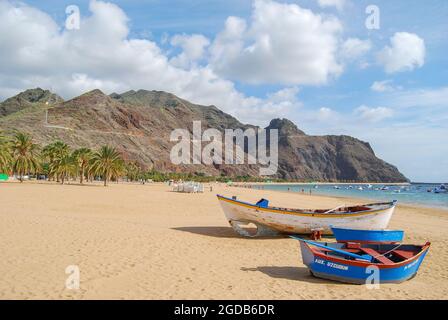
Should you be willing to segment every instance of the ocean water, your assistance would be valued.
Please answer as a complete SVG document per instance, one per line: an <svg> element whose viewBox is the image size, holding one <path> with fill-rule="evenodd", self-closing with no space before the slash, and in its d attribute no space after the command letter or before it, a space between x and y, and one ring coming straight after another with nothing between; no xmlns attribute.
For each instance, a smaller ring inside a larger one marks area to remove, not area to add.
<svg viewBox="0 0 448 320"><path fill-rule="evenodd" d="M428 207L433 207L442 208L448 210L448 193L442 193L438 194L428 191L440 186L440 184L413 184L404 186L386 185L373 185L369 189L366 185L354 184L350 185L328 184L319 184L315 185L305 184L302 185L298 184L283 184L279 185L275 184L268 184L260 186L252 186L252 188L262 188L266 190L283 191L298 192L304 192L309 194L310 190L314 194L318 194L332 196L368 199L382 202L387 201L398 200L399 203L412 204ZM388 190L381 190L384 186ZM361 187L364 190L357 190ZM335 189L336 185L339 189Z"/></svg>

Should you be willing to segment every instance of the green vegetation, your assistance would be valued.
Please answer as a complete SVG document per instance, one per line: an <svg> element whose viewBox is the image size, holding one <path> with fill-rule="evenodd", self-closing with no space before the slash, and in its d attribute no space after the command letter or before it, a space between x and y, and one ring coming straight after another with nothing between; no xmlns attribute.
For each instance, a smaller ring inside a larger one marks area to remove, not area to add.
<svg viewBox="0 0 448 320"><path fill-rule="evenodd" d="M32 175L38 177L43 175L50 180L55 180L63 184L70 179L79 179L81 185L86 179L91 180L95 178L101 179L106 187L109 181L114 180L116 181L126 173L125 167L125 163L121 156L114 148L107 146L103 146L99 151L95 152L86 148L82 148L72 151L70 147L65 143L61 141L56 141L46 146L40 151L38 146L28 134L17 132L12 137L8 137L0 133L0 173L14 174L23 182L25 175ZM136 164L132 164L132 181L138 180L140 175L141 170Z"/></svg>
<svg viewBox="0 0 448 320"><path fill-rule="evenodd" d="M104 182L104 186L107 186L107 182L113 179L117 179L124 173L125 169L125 164L119 153L115 149L108 146L103 146L100 150L93 155L91 162L91 171L96 175L100 175Z"/></svg>
<svg viewBox="0 0 448 320"><path fill-rule="evenodd" d="M147 181L157 182L176 181L192 181L204 183L216 182L286 182L280 179L268 180L264 178L246 176L228 177L223 174L219 177L209 176L202 172L188 173L161 172L153 169L145 170L136 162L125 162L117 150L109 146L103 146L97 151L86 148L71 150L70 146L59 140L45 146L40 150L38 144L34 143L32 137L26 133L17 132L12 136L6 136L0 132L0 173L15 175L23 182L25 175L40 177L45 176L45 178L63 184L71 180L78 180L81 185L86 181L103 180L105 187L111 181L118 181L122 179L132 182L139 181L143 183Z"/></svg>
<svg viewBox="0 0 448 320"><path fill-rule="evenodd" d="M57 141L44 147L41 154L41 158L47 161L48 167L48 175L50 179L54 179L55 176L58 183L60 182L62 174L64 176L62 179L64 183L67 174L69 174L72 170L71 162L69 158L71 157L70 151L70 147L66 144L60 141ZM60 167L60 166L64 166L65 170Z"/></svg>
<svg viewBox="0 0 448 320"><path fill-rule="evenodd" d="M38 148L38 144L33 143L32 139L30 135L18 132L14 136L11 142L11 146L12 166L13 172L17 174L21 182L23 182L23 178L25 174L33 173L35 174L39 171Z"/></svg>
<svg viewBox="0 0 448 320"><path fill-rule="evenodd" d="M78 169L77 173L79 176L80 180L80 184L83 184L84 179L89 171L91 161L93 157L93 153L90 149L86 148L82 148L75 150L73 153L74 160L76 161L77 169Z"/></svg>
<svg viewBox="0 0 448 320"><path fill-rule="evenodd" d="M0 132L0 173L7 173L11 170L10 166L12 162L10 144L6 137Z"/></svg>

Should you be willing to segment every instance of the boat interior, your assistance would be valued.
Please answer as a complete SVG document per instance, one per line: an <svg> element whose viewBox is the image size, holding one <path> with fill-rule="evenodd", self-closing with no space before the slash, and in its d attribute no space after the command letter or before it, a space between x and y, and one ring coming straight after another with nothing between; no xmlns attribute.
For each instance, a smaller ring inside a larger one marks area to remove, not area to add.
<svg viewBox="0 0 448 320"><path fill-rule="evenodd" d="M295 209L269 206L269 201L265 199L262 199L256 203L256 207L257 206L261 208L266 208L270 209L283 211L288 212L307 213L312 214L330 214L351 213L364 212L373 210L377 210L386 209L390 207L392 203L380 203L363 205L351 206L341 206L331 209Z"/></svg>
<svg viewBox="0 0 448 320"><path fill-rule="evenodd" d="M419 254L425 246L408 245L398 244L385 244L381 243L375 244L363 244L352 242L347 243L325 243L326 246L342 250L346 252L355 254L374 263L380 264L391 265L408 260ZM332 251L328 249L320 248L312 248L326 255L349 260L357 260L357 259L339 252Z"/></svg>

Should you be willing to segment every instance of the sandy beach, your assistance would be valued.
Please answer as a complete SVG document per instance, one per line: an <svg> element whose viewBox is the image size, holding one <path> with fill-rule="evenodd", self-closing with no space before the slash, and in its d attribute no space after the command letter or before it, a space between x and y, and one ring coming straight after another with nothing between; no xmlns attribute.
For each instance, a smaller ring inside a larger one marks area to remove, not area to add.
<svg viewBox="0 0 448 320"><path fill-rule="evenodd" d="M365 286L347 285L313 278L302 263L297 242L288 238L244 239L237 236L229 226L216 198L217 193L255 202L262 197L270 199L272 204L285 207L330 208L343 204L355 204L363 201L228 187L224 185L213 185L213 193L207 188L204 194L174 194L168 186L161 184L134 185L130 184L112 184L106 188L99 185L84 186L26 182L26 183L0 183L0 253L0 299L446 299L448 292L448 211L399 205L389 227L406 230L406 242L422 244L430 239L432 247L416 278L402 284L383 285L377 290L368 290ZM67 290L64 284L68 275L64 272L69 265L79 266L81 283L79 290Z"/></svg>

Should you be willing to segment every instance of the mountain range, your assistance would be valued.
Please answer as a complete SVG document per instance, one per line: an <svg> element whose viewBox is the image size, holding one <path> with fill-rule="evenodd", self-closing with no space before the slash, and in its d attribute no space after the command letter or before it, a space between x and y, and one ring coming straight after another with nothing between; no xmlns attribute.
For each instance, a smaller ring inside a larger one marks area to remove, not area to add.
<svg viewBox="0 0 448 320"><path fill-rule="evenodd" d="M7 133L16 130L30 133L38 144L44 145L60 139L74 148L83 147L96 148L106 144L116 147L123 155L126 160L138 162L145 169L153 168L160 171L201 173L211 175L241 176L245 175L256 176L260 173L258 165L173 165L170 160L170 151L175 143L170 141L170 133L176 129L188 129L191 133L193 129L193 121L201 121L203 129L214 128L222 132L226 129L239 129L258 128L255 126L242 123L232 116L223 112L215 106L204 106L191 103L172 94L160 91L134 90L119 94L115 93L108 95L97 89L66 101L56 94L49 91L38 88L25 91L0 103L0 130ZM395 167L378 158L368 143L349 136L311 136L304 133L292 121L285 119L273 119L266 130L279 129L279 169L276 178L292 180L378 182L405 182L409 180Z"/></svg>

